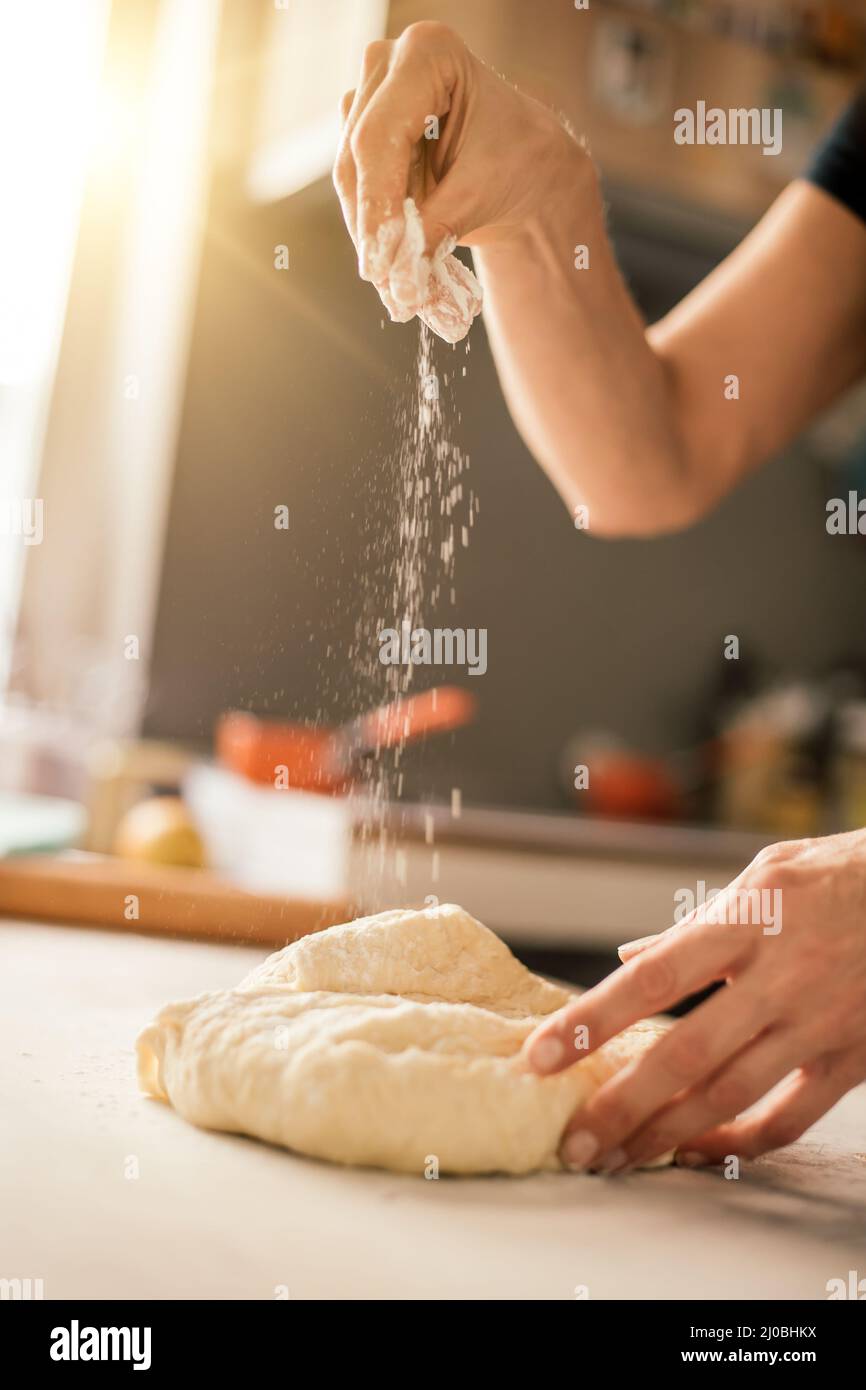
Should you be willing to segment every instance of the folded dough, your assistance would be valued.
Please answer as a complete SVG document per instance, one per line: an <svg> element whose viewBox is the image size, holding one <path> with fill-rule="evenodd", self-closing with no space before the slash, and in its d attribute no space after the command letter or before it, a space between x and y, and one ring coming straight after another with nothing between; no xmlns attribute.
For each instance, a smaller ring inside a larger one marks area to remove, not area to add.
<svg viewBox="0 0 866 1390"><path fill-rule="evenodd" d="M665 1025L649 1021L639 1023L559 1075L542 1079L521 1069L517 1054L540 1018L562 1006L572 996L523 968L500 939L456 905L445 905L421 911L389 911L307 936L269 957L235 988L168 1005L138 1037L138 1076L143 1091L170 1102L186 1119L202 1127L245 1133L317 1158L422 1174L435 1157L442 1173L520 1173L561 1167L556 1151L565 1122L601 1083L652 1045Z"/></svg>

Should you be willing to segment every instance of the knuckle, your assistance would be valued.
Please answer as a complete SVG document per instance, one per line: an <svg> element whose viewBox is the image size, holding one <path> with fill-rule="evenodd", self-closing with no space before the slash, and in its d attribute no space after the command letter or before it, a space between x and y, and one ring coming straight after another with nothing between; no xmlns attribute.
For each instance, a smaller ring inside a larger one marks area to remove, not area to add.
<svg viewBox="0 0 866 1390"><path fill-rule="evenodd" d="M766 901L782 902L793 887L802 884L802 869L796 859L788 857L775 860L768 860L759 865L750 866L743 886L737 894L737 901L745 905L750 904L755 900L762 903Z"/></svg>
<svg viewBox="0 0 866 1390"><path fill-rule="evenodd" d="M590 1027L583 1013L576 1008L565 1010L561 1016L559 1032L568 1045L572 1046L574 1050L583 1055L591 1041L591 1032Z"/></svg>
<svg viewBox="0 0 866 1390"><path fill-rule="evenodd" d="M332 181L337 192L342 195L348 190L350 174L351 158L347 150L341 148L334 163L332 171Z"/></svg>
<svg viewBox="0 0 866 1390"><path fill-rule="evenodd" d="M356 159L362 158L370 147L372 133L369 120L362 118L355 126L349 138L349 150L352 156Z"/></svg>
<svg viewBox="0 0 866 1390"><path fill-rule="evenodd" d="M765 886L776 886L790 875L807 849L809 841L783 841L763 847L750 863L748 871L748 883L753 884L759 883Z"/></svg>
<svg viewBox="0 0 866 1390"><path fill-rule="evenodd" d="M812 1085L824 1085L831 1074L832 1060L822 1049L817 1056L812 1056L797 1069L798 1081ZM824 1020L810 1019L800 1031L801 1043L804 1051L813 1048L821 1048L822 1041L826 1044L826 1026Z"/></svg>
<svg viewBox="0 0 866 1390"><path fill-rule="evenodd" d="M369 42L365 48L363 58L363 69L366 73L374 69L389 58L391 46L391 41L378 39Z"/></svg>
<svg viewBox="0 0 866 1390"><path fill-rule="evenodd" d="M440 21L430 20L422 20L409 25L404 31L399 40L400 44L408 49L433 46L440 47L444 44L459 41L456 32L446 24Z"/></svg>
<svg viewBox="0 0 866 1390"><path fill-rule="evenodd" d="M632 1132L636 1127L636 1116L633 1106L624 1095L612 1095L601 1098L592 1108L592 1124L608 1134L624 1135Z"/></svg>
<svg viewBox="0 0 866 1390"><path fill-rule="evenodd" d="M633 967L633 978L635 986L642 1000L650 1009L661 1005L669 999L675 989L676 975L671 962L664 956L653 958L654 953L650 952L638 958Z"/></svg>
<svg viewBox="0 0 866 1390"><path fill-rule="evenodd" d="M387 118L384 114L368 107L356 122L348 138L349 153L359 166L365 164L370 166L381 156L383 145L391 133Z"/></svg>
<svg viewBox="0 0 866 1390"><path fill-rule="evenodd" d="M756 1136L756 1141L760 1146L761 1150L783 1148L797 1141L804 1131L803 1127L795 1120L780 1117L766 1122Z"/></svg>
<svg viewBox="0 0 866 1390"><path fill-rule="evenodd" d="M648 1158L656 1157L669 1151L676 1147L677 1139L673 1132L660 1126L656 1126L644 1129L640 1136L640 1153Z"/></svg>
<svg viewBox="0 0 866 1390"><path fill-rule="evenodd" d="M770 862L750 868L745 886L738 891L734 899L735 905L735 917L739 925L739 915L747 915L749 905L755 892L761 893L780 887L786 880L790 872L787 862L779 861L774 864Z"/></svg>
<svg viewBox="0 0 866 1390"><path fill-rule="evenodd" d="M727 1117L737 1115L747 1107L751 1099L750 1090L747 1080L736 1072L717 1078L707 1089L707 1100L714 1112L720 1113Z"/></svg>
<svg viewBox="0 0 866 1390"><path fill-rule="evenodd" d="M690 1036L681 1032L681 1028L675 1027L664 1042L662 1055L659 1059L668 1075L676 1082L683 1083L702 1073L707 1065L709 1050L707 1042L698 1035Z"/></svg>
<svg viewBox="0 0 866 1390"><path fill-rule="evenodd" d="M777 865L788 860L791 856L794 842L784 841L764 846L751 861L751 867L760 868Z"/></svg>

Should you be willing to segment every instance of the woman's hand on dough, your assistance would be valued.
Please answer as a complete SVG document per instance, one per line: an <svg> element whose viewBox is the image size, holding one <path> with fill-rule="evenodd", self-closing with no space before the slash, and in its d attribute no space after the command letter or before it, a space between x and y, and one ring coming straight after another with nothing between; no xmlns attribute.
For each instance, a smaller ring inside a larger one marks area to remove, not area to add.
<svg viewBox="0 0 866 1390"><path fill-rule="evenodd" d="M526 1042L526 1059L531 1069L547 1075L562 1070L642 1018L667 1009L717 981L723 986L679 1021L645 1055L607 1081L569 1124L563 1136L562 1159L570 1167L612 1172L635 1166L674 1149L685 1165L720 1162L730 1155L753 1156L793 1142L853 1087L866 1078L866 830L824 838L768 846L729 886L671 929L620 948L624 964L609 977L538 1027Z"/></svg>
<svg viewBox="0 0 866 1390"><path fill-rule="evenodd" d="M372 42L365 51L358 88L344 95L342 106L343 129L333 175L347 227L358 250L361 277L374 281L388 309L404 319L422 307L411 300L416 287L394 259L403 234L403 201L411 195L420 207L428 256L447 240L476 246L516 231L574 178L574 169L588 158L550 110L519 92L483 65L452 30L437 21L412 24L397 40Z"/></svg>

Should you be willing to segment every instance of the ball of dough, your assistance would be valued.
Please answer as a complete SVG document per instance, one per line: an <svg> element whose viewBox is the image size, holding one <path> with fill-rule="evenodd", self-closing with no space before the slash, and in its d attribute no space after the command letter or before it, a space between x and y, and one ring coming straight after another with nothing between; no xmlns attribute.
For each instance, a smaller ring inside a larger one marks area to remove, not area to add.
<svg viewBox="0 0 866 1390"><path fill-rule="evenodd" d="M542 1017L567 1003L570 993L528 972L499 938L457 906L445 905L422 911L390 911L307 936L269 957L236 987L167 1006L138 1039L139 1080L144 1092L170 1102L187 1120L204 1127L248 1134L321 1159L422 1174L434 1159L441 1173L522 1173L561 1167L557 1152L566 1120L604 1081L654 1043L665 1025L648 1021L635 1026L557 1076L542 1078L526 1071L518 1058L524 1041Z"/></svg>

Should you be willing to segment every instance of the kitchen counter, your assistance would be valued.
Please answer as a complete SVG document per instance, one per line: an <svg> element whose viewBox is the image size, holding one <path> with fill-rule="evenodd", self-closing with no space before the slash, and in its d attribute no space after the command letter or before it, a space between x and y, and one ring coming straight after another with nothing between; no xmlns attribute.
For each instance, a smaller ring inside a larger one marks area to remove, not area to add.
<svg viewBox="0 0 866 1390"><path fill-rule="evenodd" d="M262 951L70 928L3 922L0 926L0 1036L5 1141L0 1146L0 1278L42 1278L46 1298L75 1298L336 1299L573 1299L579 1285L594 1299L720 1297L822 1299L830 1278L866 1277L866 1087L857 1088L796 1146L743 1168L741 1179L727 1182L719 1173L669 1170L613 1179L568 1175L434 1181L320 1164L248 1139L196 1130L165 1106L140 1096L134 1079L133 1044L136 1031L168 1000L235 984Z"/></svg>

